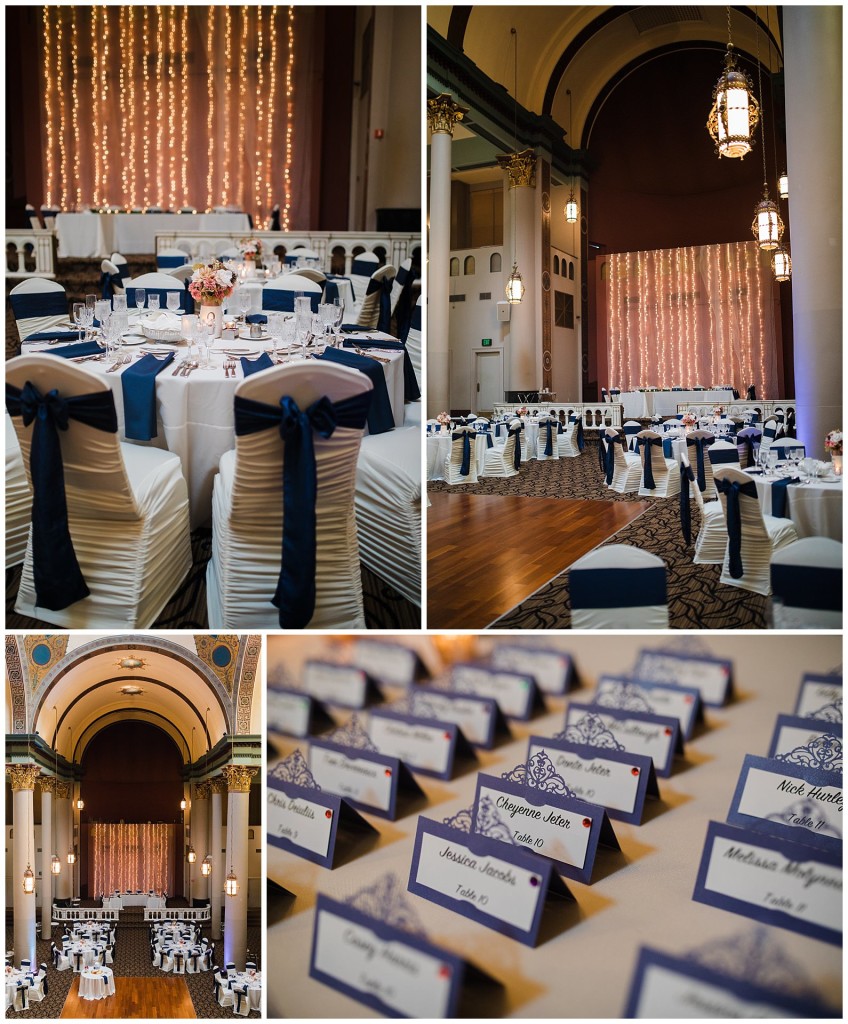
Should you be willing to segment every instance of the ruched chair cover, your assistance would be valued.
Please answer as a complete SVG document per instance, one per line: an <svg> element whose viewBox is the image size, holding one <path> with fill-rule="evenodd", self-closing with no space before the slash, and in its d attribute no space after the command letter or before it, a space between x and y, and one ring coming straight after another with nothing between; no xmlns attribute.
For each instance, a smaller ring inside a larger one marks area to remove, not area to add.
<svg viewBox="0 0 848 1024"><path fill-rule="evenodd" d="M284 449L290 445L293 456L287 471L295 474L302 455L293 438L284 445L278 423L238 436L238 416L235 448L222 456L213 489L213 550L207 571L207 599L209 628L236 627L280 628L282 613L291 624L309 613L304 601L293 607L291 586L310 588L313 577L306 570L312 553L293 548L311 518L302 505L301 483L288 497L295 511L288 534L284 534ZM314 456L316 493L314 523L314 606L308 628L364 628L364 618L354 502L356 470L365 419L359 428L338 424L328 438L317 429L311 431ZM236 387L236 399L279 410L285 396L294 401L302 416L324 397L332 403L366 407L372 384L365 375L342 365L310 361L270 369L253 374ZM284 541L290 557L287 570L282 571ZM271 603L277 592L287 612ZM298 476L299 481L308 480L308 473Z"/></svg>
<svg viewBox="0 0 848 1024"><path fill-rule="evenodd" d="M268 282L262 289L262 312L270 311L293 312L295 308L295 298L300 295L309 296L312 313L317 313L322 294L321 286L306 278L295 274L289 274Z"/></svg>
<svg viewBox="0 0 848 1024"><path fill-rule="evenodd" d="M419 387L421 386L422 376L422 299L420 295L413 309L411 323L405 341L405 345L411 360Z"/></svg>
<svg viewBox="0 0 848 1024"><path fill-rule="evenodd" d="M627 440L628 448L632 451L636 449L636 441L637 435L642 431L642 426L638 420L629 420L624 422L623 426L624 434Z"/></svg>
<svg viewBox="0 0 848 1024"><path fill-rule="evenodd" d="M805 444L796 440L796 439L784 436L775 440L770 447L770 451L774 450L778 452L778 461L785 461L790 458L790 453L794 453L798 452L802 458L806 458L806 451Z"/></svg>
<svg viewBox="0 0 848 1024"><path fill-rule="evenodd" d="M715 496L715 491L712 473L712 464L707 454L716 441L716 437L711 432L700 430L691 431L686 437L687 457L690 465L695 475L696 481L706 501Z"/></svg>
<svg viewBox="0 0 848 1024"><path fill-rule="evenodd" d="M642 470L641 460L639 454L626 450L626 439L614 428L606 428L601 437L601 442L604 452L604 465L605 481L610 489L618 493L626 493L637 490L640 485Z"/></svg>
<svg viewBox="0 0 848 1024"><path fill-rule="evenodd" d="M544 461L550 459L560 459L560 454L558 440L559 436L558 429L559 423L555 416L546 417L540 416L538 420L539 435L538 433L536 457L538 461Z"/></svg>
<svg viewBox="0 0 848 1024"><path fill-rule="evenodd" d="M779 427L778 422L774 417L770 417L763 425L762 434L760 445L761 449L768 450L776 439L779 433Z"/></svg>
<svg viewBox="0 0 848 1024"><path fill-rule="evenodd" d="M569 571L569 590L571 605L571 629L665 629L669 626L665 564L660 558L638 548L627 545L608 545L594 550L574 563Z"/></svg>
<svg viewBox="0 0 848 1024"><path fill-rule="evenodd" d="M736 439L741 469L748 468L755 464L760 445L762 430L753 426L748 426L737 432Z"/></svg>
<svg viewBox="0 0 848 1024"><path fill-rule="evenodd" d="M354 297L355 309L357 313L365 297L372 275L380 268L380 259L374 252L363 252L353 257L349 276Z"/></svg>
<svg viewBox="0 0 848 1024"><path fill-rule="evenodd" d="M16 605L18 613L69 628L149 628L191 567L187 488L178 455L157 449L119 442L119 434L70 417L66 430L57 430L67 506L70 544L88 595L63 606L61 600L51 599L52 609L38 602L36 580L41 575L55 588L56 523L51 526L49 537L35 544L36 552L47 545L48 557L39 559L42 569L34 567L34 535L31 528ZM82 400L80 396L93 396L91 402L114 406L106 380L62 359L42 356L21 356L7 363L7 408L10 408L10 386L20 392L30 382L48 405L50 390L55 389L62 400ZM12 417L31 488L33 484L30 460L35 424L13 413ZM61 488L62 475L51 468L46 477L52 491ZM33 505L33 523L41 522Z"/></svg>
<svg viewBox="0 0 848 1024"><path fill-rule="evenodd" d="M772 590L773 625L775 629L842 629L843 580L842 543L826 537L809 537L787 544L772 554L770 570Z"/></svg>
<svg viewBox="0 0 848 1024"><path fill-rule="evenodd" d="M301 277L319 285L323 293L327 278L325 274L314 267L297 267L290 272L289 276Z"/></svg>
<svg viewBox="0 0 848 1024"><path fill-rule="evenodd" d="M446 481L450 484L477 483L476 431L474 427L466 426L457 426L452 432L449 452L445 460L444 475Z"/></svg>
<svg viewBox="0 0 848 1024"><path fill-rule="evenodd" d="M563 458L570 458L579 457L581 453L578 441L578 433L580 426L576 419L563 424L561 432L556 435L556 445L557 455L554 457ZM543 437L543 433L540 425L540 441Z"/></svg>
<svg viewBox="0 0 848 1024"><path fill-rule="evenodd" d="M509 424L505 443L486 450L484 461L484 469L480 476L508 477L518 474L520 465L520 450L522 442L521 437L523 430L523 425L520 419L515 419Z"/></svg>
<svg viewBox="0 0 848 1024"><path fill-rule="evenodd" d="M392 285L391 298L391 311L396 320L398 337L404 339L407 335L409 329L412 312L415 306L415 290L416 284L420 288L419 272L414 266L410 257L401 262Z"/></svg>
<svg viewBox="0 0 848 1024"><path fill-rule="evenodd" d="M731 465L740 466L740 456L738 447L734 442L718 439L709 447L706 452L710 465L712 469L720 465Z"/></svg>
<svg viewBox="0 0 848 1024"><path fill-rule="evenodd" d="M669 497L679 494L680 484L679 468L675 459L666 458L663 453L662 436L653 430L640 431L637 437L639 444L639 453L642 464L642 471L638 496Z"/></svg>
<svg viewBox="0 0 848 1024"><path fill-rule="evenodd" d="M790 520L763 515L757 495L756 483L750 476L735 467L726 466L714 469L714 475L727 526L728 540L720 578L722 583L766 595L770 593L769 566L773 552L797 539L797 532Z"/></svg>
<svg viewBox="0 0 848 1024"><path fill-rule="evenodd" d="M367 285L365 295L358 307L356 323L368 330L380 330L390 334L392 313L391 298L393 284L397 269L392 265L388 264L376 269Z"/></svg>
<svg viewBox="0 0 848 1024"><path fill-rule="evenodd" d="M22 282L10 290L9 297L21 342L33 335L55 329L61 323L66 323L69 318L69 306L64 287L56 281L40 278L32 278Z"/></svg>
<svg viewBox="0 0 848 1024"><path fill-rule="evenodd" d="M12 420L6 412L5 422L6 457L5 464L5 512L6 534L6 565L7 569L24 561L31 519L32 495L24 466L20 447Z"/></svg>
<svg viewBox="0 0 848 1024"><path fill-rule="evenodd" d="M727 533L723 509L720 500L705 501L687 457L684 455L680 470L681 480L680 506L681 510L681 524L685 544L690 544L694 525L691 521L691 498L696 501L700 515L700 528L698 532L693 559L694 564L722 564L727 546Z"/></svg>

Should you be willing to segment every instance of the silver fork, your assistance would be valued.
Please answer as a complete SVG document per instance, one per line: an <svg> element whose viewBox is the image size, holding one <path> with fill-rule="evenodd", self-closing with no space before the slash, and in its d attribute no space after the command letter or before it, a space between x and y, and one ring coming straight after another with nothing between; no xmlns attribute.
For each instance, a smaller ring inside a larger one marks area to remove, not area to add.
<svg viewBox="0 0 848 1024"><path fill-rule="evenodd" d="M193 370L197 369L200 364L196 361L191 361L190 359L187 363L181 375L181 376L188 377Z"/></svg>
<svg viewBox="0 0 848 1024"><path fill-rule="evenodd" d="M184 358L180 363L178 363L172 372L172 376L177 376L182 370L189 361L188 358Z"/></svg>

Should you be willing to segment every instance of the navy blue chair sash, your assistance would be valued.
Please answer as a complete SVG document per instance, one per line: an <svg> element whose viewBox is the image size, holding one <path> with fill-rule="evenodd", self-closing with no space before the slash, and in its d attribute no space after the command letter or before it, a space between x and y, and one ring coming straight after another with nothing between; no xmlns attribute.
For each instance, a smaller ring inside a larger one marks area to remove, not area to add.
<svg viewBox="0 0 848 1024"><path fill-rule="evenodd" d="M379 291L379 311L377 329L378 330L389 334L391 325L391 296L393 279L388 277L377 280L371 280L368 285L366 296Z"/></svg>
<svg viewBox="0 0 848 1024"><path fill-rule="evenodd" d="M403 351L404 371L404 402L417 401L421 396L420 390L410 356L404 344L400 342L388 341L380 341L355 338L357 339L345 339L342 346L346 348L352 347L366 350L371 348Z"/></svg>
<svg viewBox="0 0 848 1024"><path fill-rule="evenodd" d="M712 448L708 455L711 465L735 464L739 464L739 457L738 450L736 447L727 449L719 448L721 449Z"/></svg>
<svg viewBox="0 0 848 1024"><path fill-rule="evenodd" d="M703 493L706 489L704 453L705 448L714 443L715 438L702 438L690 436L687 440L687 447L692 446L695 448L696 460L696 474L699 490Z"/></svg>
<svg viewBox="0 0 848 1024"><path fill-rule="evenodd" d="M648 489L655 489L655 483L652 468L652 458L651 447L662 447L662 439L658 437L656 438L638 438L642 454L644 486Z"/></svg>
<svg viewBox="0 0 848 1024"><path fill-rule="evenodd" d="M695 475L690 465L680 464L680 490L679 501L681 529L686 547L691 544L691 523L690 492L689 483L695 481Z"/></svg>
<svg viewBox="0 0 848 1024"><path fill-rule="evenodd" d="M476 434L472 431L465 430L454 433L452 440L452 445L462 444L462 457L460 469L460 475L464 476L468 476L470 471L470 441L472 434Z"/></svg>
<svg viewBox="0 0 848 1024"><path fill-rule="evenodd" d="M30 381L21 389L6 383L6 407L11 417L22 416L25 427L34 424L31 443L30 468L33 489L32 530L33 573L37 605L52 610L60 610L88 596L90 592L81 573L70 535L59 430L67 430L71 419L107 433L117 433L117 420L112 393L108 391L63 398L55 388L43 396Z"/></svg>
<svg viewBox="0 0 848 1024"><path fill-rule="evenodd" d="M762 436L762 432L756 428L748 427L737 433L737 444L740 439L744 442L746 448L747 462L748 466L754 466L755 457L754 444L760 440Z"/></svg>
<svg viewBox="0 0 848 1024"><path fill-rule="evenodd" d="M373 261L354 259L351 268L351 275L361 277L366 277L370 279L373 273L379 268L379 264Z"/></svg>
<svg viewBox="0 0 848 1024"><path fill-rule="evenodd" d="M12 309L16 320L50 316L68 316L68 301L64 290L61 291L37 292L28 292L10 295Z"/></svg>
<svg viewBox="0 0 848 1024"><path fill-rule="evenodd" d="M584 451L585 442L582 417L578 417L573 415L569 417L569 422L576 422L577 425L576 430L576 438L579 451Z"/></svg>
<svg viewBox="0 0 848 1024"><path fill-rule="evenodd" d="M372 381L373 389L370 395L369 411L367 421L370 434L374 435L394 429L394 419L382 364L371 358L344 350L327 348L319 358L326 361L338 363L354 368L365 374Z"/></svg>
<svg viewBox="0 0 848 1024"><path fill-rule="evenodd" d="M298 292L293 290L280 288L266 288L262 289L262 309L266 311L293 312L295 308L295 298L301 295L307 295L310 299L311 313L317 313L321 297L321 292L302 291Z"/></svg>
<svg viewBox="0 0 848 1024"><path fill-rule="evenodd" d="M282 396L278 407L236 396L234 402L236 436L243 436L274 428L278 429L284 445L282 486L283 523L281 569L272 603L279 609L280 628L304 628L313 617L315 602L317 473L315 460L313 433L328 439L338 427L364 429L371 394L367 392L333 404L324 396L302 412L291 396Z"/></svg>
<svg viewBox="0 0 848 1024"><path fill-rule="evenodd" d="M607 436L605 439L606 443L605 466L606 481L607 485L611 485L614 476L615 460L615 446L620 444L624 452L626 452L626 439L620 435L615 437Z"/></svg>
<svg viewBox="0 0 848 1024"><path fill-rule="evenodd" d="M111 273L103 271L100 278L101 290L101 299L108 300L112 298L115 288L123 288L123 279L119 273Z"/></svg>
<svg viewBox="0 0 848 1024"><path fill-rule="evenodd" d="M838 568L777 563L771 565L771 583L774 596L780 599L789 606L815 610L841 612L843 608L842 579L842 570Z"/></svg>
<svg viewBox="0 0 848 1024"><path fill-rule="evenodd" d="M516 470L520 469L521 457L521 432L524 426L520 426L516 428L508 428L507 442L509 436L515 435L516 440L514 452L513 465Z"/></svg>
<svg viewBox="0 0 848 1024"><path fill-rule="evenodd" d="M491 449L494 445L492 436L491 429L487 427L478 431L476 436L485 436L487 443L487 449Z"/></svg>
<svg viewBox="0 0 848 1024"><path fill-rule="evenodd" d="M544 454L548 457L552 456L553 452L553 432L554 424L549 418L545 424L546 435L545 442Z"/></svg>
<svg viewBox="0 0 848 1024"><path fill-rule="evenodd" d="M411 316L410 322L406 325L405 330L401 330L399 334L401 341L406 342L410 330L414 329L420 332L422 328L422 320L421 305L416 303Z"/></svg>
<svg viewBox="0 0 848 1024"><path fill-rule="evenodd" d="M165 270L180 267L189 262L188 257L181 255L157 255L156 258L157 269L161 269Z"/></svg>
<svg viewBox="0 0 848 1024"><path fill-rule="evenodd" d="M728 534L729 568L731 576L735 579L741 578L744 573L744 569L741 557L741 514L739 502L740 494L758 500L758 495L756 485L753 481L744 483L734 482L722 479L716 479L715 484L718 492L726 496L726 517Z"/></svg>
<svg viewBox="0 0 848 1024"><path fill-rule="evenodd" d="M575 570L570 573L569 584L572 608L623 608L666 605L667 601L666 571L664 566L630 569L620 568Z"/></svg>

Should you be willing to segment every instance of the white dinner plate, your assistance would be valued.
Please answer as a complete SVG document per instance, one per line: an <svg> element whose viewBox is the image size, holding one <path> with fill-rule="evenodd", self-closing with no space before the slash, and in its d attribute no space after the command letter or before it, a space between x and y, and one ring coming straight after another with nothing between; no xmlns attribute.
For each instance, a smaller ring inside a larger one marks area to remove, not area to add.
<svg viewBox="0 0 848 1024"><path fill-rule="evenodd" d="M256 342L267 341L271 339L271 335L268 333L264 333L257 337L252 337L249 333L245 333L242 331L239 335L239 340L251 341Z"/></svg>

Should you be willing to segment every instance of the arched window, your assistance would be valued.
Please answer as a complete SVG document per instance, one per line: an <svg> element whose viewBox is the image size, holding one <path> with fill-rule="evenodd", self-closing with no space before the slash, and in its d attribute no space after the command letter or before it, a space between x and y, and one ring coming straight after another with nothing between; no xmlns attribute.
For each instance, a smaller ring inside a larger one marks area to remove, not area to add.
<svg viewBox="0 0 848 1024"><path fill-rule="evenodd" d="M374 254L378 256L380 262L380 266L384 266L386 263L386 249L381 246L375 246L373 250Z"/></svg>
<svg viewBox="0 0 848 1024"><path fill-rule="evenodd" d="M490 273L500 273L502 269L502 261L501 254L495 251L490 257Z"/></svg>
<svg viewBox="0 0 848 1024"><path fill-rule="evenodd" d="M449 273L450 277L459 277L459 259L455 257L450 259L450 268Z"/></svg>
<svg viewBox="0 0 848 1024"><path fill-rule="evenodd" d="M334 274L344 275L345 269L345 250L343 246L335 246L332 251L331 256L331 265L330 272Z"/></svg>
<svg viewBox="0 0 848 1024"><path fill-rule="evenodd" d="M560 263L558 255L554 255L553 262L553 270L554 274L559 274L560 270Z"/></svg>
<svg viewBox="0 0 848 1024"><path fill-rule="evenodd" d="M574 280L574 266L573 262L569 262L568 269L568 276L570 280Z"/></svg>
<svg viewBox="0 0 848 1024"><path fill-rule="evenodd" d="M466 256L464 263L464 275L475 275L475 260L474 256Z"/></svg>
<svg viewBox="0 0 848 1024"><path fill-rule="evenodd" d="M605 260L601 265L601 280L604 281L608 280L608 264Z"/></svg>

